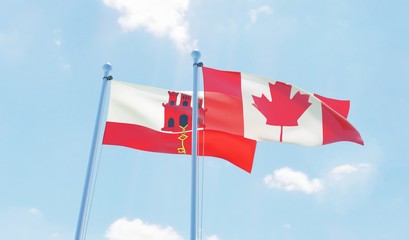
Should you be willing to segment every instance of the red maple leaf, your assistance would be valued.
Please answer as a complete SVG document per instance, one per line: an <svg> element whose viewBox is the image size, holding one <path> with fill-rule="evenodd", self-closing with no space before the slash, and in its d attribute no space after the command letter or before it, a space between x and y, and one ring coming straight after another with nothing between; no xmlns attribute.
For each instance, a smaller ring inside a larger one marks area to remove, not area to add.
<svg viewBox="0 0 409 240"><path fill-rule="evenodd" d="M281 127L280 136L280 142L282 142L283 126L298 126L298 120L301 116L312 103L308 102L309 96L308 94L303 94L299 91L290 99L292 86L288 84L278 81L274 84L269 83L270 94L272 99L270 102L267 98L263 93L261 97L252 96L254 101L253 105L266 117L266 124L270 125L279 126Z"/></svg>

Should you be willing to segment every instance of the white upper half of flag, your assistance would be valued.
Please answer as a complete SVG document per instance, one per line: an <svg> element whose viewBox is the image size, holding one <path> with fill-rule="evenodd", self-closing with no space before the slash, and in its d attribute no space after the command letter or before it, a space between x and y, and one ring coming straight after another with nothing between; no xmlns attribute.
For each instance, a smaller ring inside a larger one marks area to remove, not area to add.
<svg viewBox="0 0 409 240"><path fill-rule="evenodd" d="M164 127L164 104L168 103L169 99L169 90L136 84L129 83L113 80L111 80L109 106L107 117L107 122L114 122L138 125L147 127L159 131ZM192 95L192 91L178 91L176 92ZM199 92L198 97L203 96L203 92ZM177 100L180 103L180 93Z"/></svg>
<svg viewBox="0 0 409 240"><path fill-rule="evenodd" d="M164 123L162 103L166 103L168 100L168 94L166 90L157 88L111 80L111 88L107 121L112 122L116 122L132 124L145 126L160 131Z"/></svg>

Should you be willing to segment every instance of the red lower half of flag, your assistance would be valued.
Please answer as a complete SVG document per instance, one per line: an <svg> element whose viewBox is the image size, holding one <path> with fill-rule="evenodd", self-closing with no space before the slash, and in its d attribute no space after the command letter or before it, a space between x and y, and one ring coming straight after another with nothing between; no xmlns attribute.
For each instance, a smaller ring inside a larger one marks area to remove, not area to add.
<svg viewBox="0 0 409 240"><path fill-rule="evenodd" d="M157 131L143 126L131 124L111 122L107 121L103 140L103 144L110 145L117 145L145 151L154 152L176 154L191 154L192 140L192 132L184 132L177 133ZM204 130L198 130L198 143L197 154L200 156L209 156L221 158L226 160L248 172L251 172L256 145L256 141L232 134L219 131Z"/></svg>

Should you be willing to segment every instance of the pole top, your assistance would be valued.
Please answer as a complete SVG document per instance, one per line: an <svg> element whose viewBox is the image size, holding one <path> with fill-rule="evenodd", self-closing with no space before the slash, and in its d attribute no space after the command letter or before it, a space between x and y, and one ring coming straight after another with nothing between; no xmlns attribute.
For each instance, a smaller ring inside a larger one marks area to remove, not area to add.
<svg viewBox="0 0 409 240"><path fill-rule="evenodd" d="M195 63L198 63L196 62L200 59L201 55L200 51L196 49L192 51L191 54L192 57Z"/></svg>
<svg viewBox="0 0 409 240"><path fill-rule="evenodd" d="M108 77L109 73L112 69L112 65L108 62L107 63L103 65L104 75L106 77Z"/></svg>

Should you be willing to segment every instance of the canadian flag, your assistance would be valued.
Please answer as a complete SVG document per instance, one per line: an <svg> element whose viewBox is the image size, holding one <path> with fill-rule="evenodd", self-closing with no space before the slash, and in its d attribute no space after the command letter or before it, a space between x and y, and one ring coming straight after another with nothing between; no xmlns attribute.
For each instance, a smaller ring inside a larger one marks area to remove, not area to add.
<svg viewBox="0 0 409 240"><path fill-rule="evenodd" d="M102 144L123 146L136 149L153 152L176 154L191 154L192 138L192 98L190 92L179 92L146 86L111 80L109 104L105 130ZM221 158L226 160L248 172L251 172L256 145L256 141L223 131L203 129L203 120L205 112L202 106L202 100L199 100L198 144L197 151L199 156L211 156Z"/></svg>
<svg viewBox="0 0 409 240"><path fill-rule="evenodd" d="M224 71L203 67L204 91L204 97L206 112L205 126L207 130L215 130L227 132L259 141L274 141L298 144L308 146L314 146L327 144L340 141L349 141L364 145L363 141L358 131L347 120L349 109L349 101L332 99L309 93L292 85L262 77L238 72Z"/></svg>

